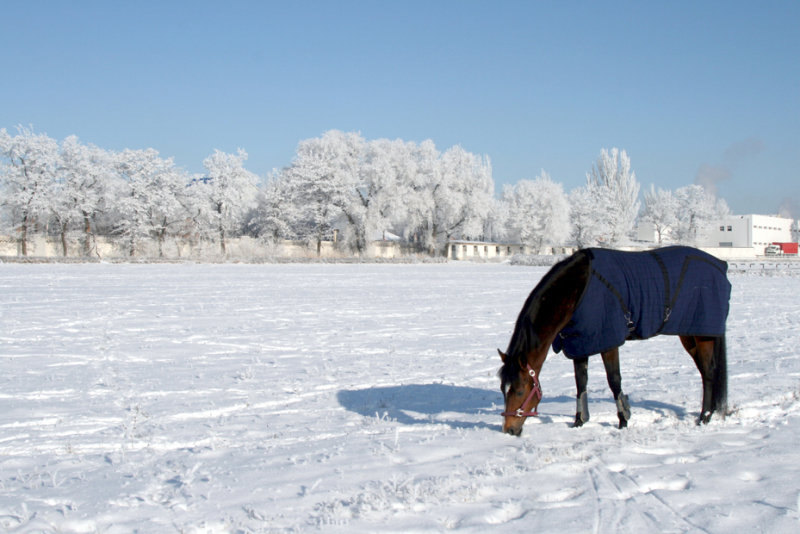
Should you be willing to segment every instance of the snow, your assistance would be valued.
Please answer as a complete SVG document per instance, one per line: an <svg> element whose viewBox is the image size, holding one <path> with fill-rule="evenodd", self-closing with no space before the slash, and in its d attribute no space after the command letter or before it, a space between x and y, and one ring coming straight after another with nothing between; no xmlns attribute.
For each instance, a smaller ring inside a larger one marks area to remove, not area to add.
<svg viewBox="0 0 800 534"><path fill-rule="evenodd" d="M797 532L800 528L800 276L777 272L731 273L733 292L728 338L731 415L696 427L701 391L699 375L674 336L629 343L622 350L623 385L634 410L628 430L617 430L615 409L599 359L590 361L590 421L582 429L570 429L575 407L572 364L561 355L550 355L541 375L545 395L538 420L528 420L521 438L501 434L497 347L505 348L520 306L546 268L456 263L429 265L36 265L0 264L0 530L11 532L505 532L515 528L529 532Z"/></svg>

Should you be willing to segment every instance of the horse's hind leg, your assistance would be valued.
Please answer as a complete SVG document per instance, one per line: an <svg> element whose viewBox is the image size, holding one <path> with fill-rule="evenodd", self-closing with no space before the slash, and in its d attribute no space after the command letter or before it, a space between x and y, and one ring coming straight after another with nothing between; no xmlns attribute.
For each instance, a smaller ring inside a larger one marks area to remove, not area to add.
<svg viewBox="0 0 800 534"><path fill-rule="evenodd" d="M704 424L709 422L715 410L720 410L724 416L726 400L726 365L724 349L724 338L717 338L686 336L679 336L685 349L692 357L702 377L703 391L702 411L697 424Z"/></svg>
<svg viewBox="0 0 800 534"><path fill-rule="evenodd" d="M616 402L620 429L627 427L627 423L631 416L628 398L622 391L621 382L621 376L619 362L619 352L617 347L601 354L606 371L608 383Z"/></svg>
<svg viewBox="0 0 800 534"><path fill-rule="evenodd" d="M580 427L589 420L587 388L588 378L588 357L583 358L577 358L573 359L574 369L577 391L577 406L574 427Z"/></svg>

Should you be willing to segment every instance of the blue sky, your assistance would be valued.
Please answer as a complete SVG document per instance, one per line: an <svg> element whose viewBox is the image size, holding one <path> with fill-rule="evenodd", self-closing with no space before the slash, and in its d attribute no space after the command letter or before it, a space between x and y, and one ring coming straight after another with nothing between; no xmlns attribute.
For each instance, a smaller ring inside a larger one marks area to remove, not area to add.
<svg viewBox="0 0 800 534"><path fill-rule="evenodd" d="M124 2L9 0L0 7L0 126L12 131L21 123L60 140L73 133L85 142L111 149L152 147L191 172L202 172L202 160L215 149L233 152L240 147L249 152L248 168L262 176L291 162L298 141L334 129L360 132L366 138L432 139L441 150L457 145L491 158L497 186L536 176L543 168L568 191L582 184L602 148L618 147L627 150L642 187L674 188L709 179L737 213L775 213L783 205L793 206L795 218L800 212L800 1L681 1L657 2L477 1L460 0L227 2L130 1Z"/></svg>

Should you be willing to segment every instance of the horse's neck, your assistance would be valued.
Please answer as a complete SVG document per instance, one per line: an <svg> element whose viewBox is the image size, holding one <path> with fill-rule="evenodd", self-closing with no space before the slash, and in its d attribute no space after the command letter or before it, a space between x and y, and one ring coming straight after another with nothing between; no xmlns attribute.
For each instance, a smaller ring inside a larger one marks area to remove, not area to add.
<svg viewBox="0 0 800 534"><path fill-rule="evenodd" d="M585 253L579 252L564 262L557 271L548 273L545 285L537 288L536 295L532 294L526 306L529 320L530 335L525 358L538 374L555 338L570 320L587 285L590 274L590 261Z"/></svg>
<svg viewBox="0 0 800 534"><path fill-rule="evenodd" d="M564 328L569 321L574 311L574 306L571 311L559 317L557 321L547 321L542 325L538 331L539 342L537 346L531 349L526 356L527 364L539 375L549 352L550 348L559 332ZM536 323L534 323L534 328L536 327Z"/></svg>
<svg viewBox="0 0 800 534"><path fill-rule="evenodd" d="M574 308L561 316L557 322L551 322L544 328L540 332L540 337L543 343L549 349L558 333L566 326L571 318L574 311Z"/></svg>
<svg viewBox="0 0 800 534"><path fill-rule="evenodd" d="M541 299L549 303L546 307L541 307L533 320L533 325L544 348L545 356L558 333L567 325L575 311L585 289L588 279L588 269L579 269L580 265L572 266L572 272L568 276L564 276L547 288Z"/></svg>

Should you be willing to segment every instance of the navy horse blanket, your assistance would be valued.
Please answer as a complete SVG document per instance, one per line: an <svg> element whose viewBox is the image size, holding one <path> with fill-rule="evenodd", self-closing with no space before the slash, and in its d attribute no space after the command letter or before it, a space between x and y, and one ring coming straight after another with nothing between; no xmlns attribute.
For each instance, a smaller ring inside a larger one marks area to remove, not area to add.
<svg viewBox="0 0 800 534"><path fill-rule="evenodd" d="M697 249L689 247L674 246L644 252L628 252L594 248L583 250L589 256L591 273L588 284L569 323L559 332L553 343L553 349L571 358L585 357L618 347L628 339L644 339L661 334L701 336L724 336L731 288L726 275L727 263Z"/></svg>

